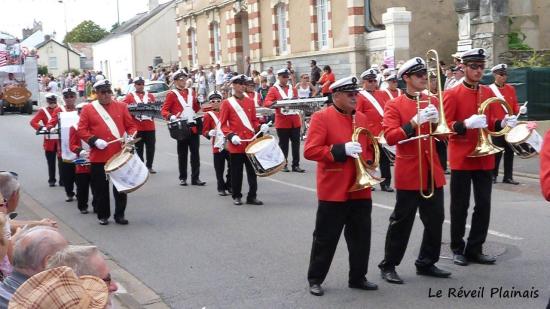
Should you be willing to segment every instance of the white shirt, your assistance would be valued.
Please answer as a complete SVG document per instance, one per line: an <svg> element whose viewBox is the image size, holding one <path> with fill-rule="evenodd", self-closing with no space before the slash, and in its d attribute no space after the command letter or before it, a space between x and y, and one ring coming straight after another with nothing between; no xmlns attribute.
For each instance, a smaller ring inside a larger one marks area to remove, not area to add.
<svg viewBox="0 0 550 309"><path fill-rule="evenodd" d="M49 91L49 92L53 92L54 93L58 91L58 87L57 82L52 80L53 81L50 81L48 85Z"/></svg>
<svg viewBox="0 0 550 309"><path fill-rule="evenodd" d="M222 85L224 82L224 76L225 74L223 69L221 68L217 70L216 71L215 76L217 86L218 85Z"/></svg>

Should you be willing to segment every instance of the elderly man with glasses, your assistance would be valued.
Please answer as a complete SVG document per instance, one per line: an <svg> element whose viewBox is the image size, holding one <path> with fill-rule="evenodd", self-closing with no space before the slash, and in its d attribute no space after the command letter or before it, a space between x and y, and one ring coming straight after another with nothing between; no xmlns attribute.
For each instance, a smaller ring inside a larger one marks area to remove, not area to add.
<svg viewBox="0 0 550 309"><path fill-rule="evenodd" d="M122 150L122 143L116 140L127 134L132 137L137 132L137 128L133 119L129 112L125 103L118 102L113 99L110 80L104 79L94 83L94 88L97 94L97 100L85 106L82 110L78 126L77 135L91 147L89 156L89 160L91 164L91 181L93 189L93 193L97 203L96 208L100 225L107 225L110 214L109 183L106 177L105 170L105 162ZM125 219L125 210L127 202L127 194L119 192L113 185L113 192L115 200L115 209L114 218L116 223L124 225L128 224L128 220Z"/></svg>

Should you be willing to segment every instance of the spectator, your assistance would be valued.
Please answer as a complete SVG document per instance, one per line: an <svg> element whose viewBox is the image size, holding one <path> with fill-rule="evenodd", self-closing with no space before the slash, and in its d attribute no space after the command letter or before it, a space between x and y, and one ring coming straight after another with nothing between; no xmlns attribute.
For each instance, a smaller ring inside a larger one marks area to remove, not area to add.
<svg viewBox="0 0 550 309"><path fill-rule="evenodd" d="M292 63L289 59L286 63L287 65L287 69L290 73L289 75L292 87L297 85L296 77L296 73L294 69L292 67Z"/></svg>
<svg viewBox="0 0 550 309"><path fill-rule="evenodd" d="M331 84L335 82L335 77L329 65L325 65L323 68L323 73L319 81L319 83L321 86L321 90L322 96L327 97L328 97L327 103L332 103L332 100L331 91L329 88Z"/></svg>
<svg viewBox="0 0 550 309"><path fill-rule="evenodd" d="M265 99L269 90L269 88L267 78L263 77L262 76L260 83L260 87L258 88L258 92L260 93L262 101L262 106Z"/></svg>
<svg viewBox="0 0 550 309"><path fill-rule="evenodd" d="M198 93L200 100L201 103L205 101L206 100L207 92L207 82L206 78L205 73L203 70L199 70L198 75L198 77L196 81L198 86Z"/></svg>
<svg viewBox="0 0 550 309"><path fill-rule="evenodd" d="M216 89L217 91L221 91L221 89L223 86L225 81L224 76L225 78L225 74L224 69L222 69L219 63L217 65L216 63L215 77L216 85Z"/></svg>
<svg viewBox="0 0 550 309"><path fill-rule="evenodd" d="M153 71L153 66L148 66L147 69L147 79L149 80L153 80L152 77L153 79L154 69Z"/></svg>
<svg viewBox="0 0 550 309"><path fill-rule="evenodd" d="M250 71L252 70L251 67L251 60L250 56L246 56L245 59L245 63L246 67L245 74L247 76L251 76L252 72Z"/></svg>
<svg viewBox="0 0 550 309"><path fill-rule="evenodd" d="M0 309L8 308L8 304L13 294L28 278L45 270L48 258L68 245L67 241L56 229L49 227L39 226L27 230L19 231L14 235L13 264L13 271L0 285Z"/></svg>
<svg viewBox="0 0 550 309"><path fill-rule="evenodd" d="M297 95L298 93L298 98L306 98L315 97L317 94L317 88L313 86L310 82L310 78L308 74L304 73L305 74L302 74L300 78L300 82L295 86Z"/></svg>
<svg viewBox="0 0 550 309"><path fill-rule="evenodd" d="M129 74L128 72L127 77L127 84L129 85L133 83L133 80L130 72Z"/></svg>
<svg viewBox="0 0 550 309"><path fill-rule="evenodd" d="M273 67L269 67L267 71L267 80L270 87L274 85L276 81L276 77L273 71Z"/></svg>
<svg viewBox="0 0 550 309"><path fill-rule="evenodd" d="M165 68L162 68L160 71L160 72L157 78L158 81L165 81L166 79L166 72ZM133 81L132 82L133 84Z"/></svg>
<svg viewBox="0 0 550 309"><path fill-rule="evenodd" d="M150 80L153 81L159 80L158 79L158 75L157 71L159 70L153 70L152 73L152 75Z"/></svg>
<svg viewBox="0 0 550 309"><path fill-rule="evenodd" d="M24 283L15 293L10 304L10 308L18 309L23 308L44 309L61 308L100 309L108 307L109 294L107 287L103 281L99 278L91 276L86 276L78 277L73 270L68 267L63 266L61 267L47 270L35 275Z"/></svg>
<svg viewBox="0 0 550 309"><path fill-rule="evenodd" d="M317 82L318 83L321 76L321 69L317 66L316 61L317 60L311 60L310 62L311 72L310 76L311 75L310 79L313 86L317 86Z"/></svg>
<svg viewBox="0 0 550 309"><path fill-rule="evenodd" d="M86 80L84 75L80 75L80 76L77 83L77 90L80 98L84 97L85 96L86 84Z"/></svg>
<svg viewBox="0 0 550 309"><path fill-rule="evenodd" d="M207 92L211 92L216 90L216 73L214 67L215 66L210 66L209 70L206 76L207 82Z"/></svg>
<svg viewBox="0 0 550 309"><path fill-rule="evenodd" d="M253 70L252 73L252 77L254 82L255 88L256 89L258 88L261 82L261 79L260 74L257 70Z"/></svg>

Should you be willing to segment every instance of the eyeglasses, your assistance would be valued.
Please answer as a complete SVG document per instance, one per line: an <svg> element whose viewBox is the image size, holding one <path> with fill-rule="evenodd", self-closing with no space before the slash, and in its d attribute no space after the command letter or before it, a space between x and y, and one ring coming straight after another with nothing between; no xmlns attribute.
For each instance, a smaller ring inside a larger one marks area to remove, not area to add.
<svg viewBox="0 0 550 309"><path fill-rule="evenodd" d="M50 104L56 104L57 102L57 100L55 99L47 99L47 103Z"/></svg>
<svg viewBox="0 0 550 309"><path fill-rule="evenodd" d="M140 85L144 85L144 83L133 83L137 86Z"/></svg>
<svg viewBox="0 0 550 309"><path fill-rule="evenodd" d="M289 78L289 75L279 75L283 78Z"/></svg>
<svg viewBox="0 0 550 309"><path fill-rule="evenodd" d="M112 281L111 275L110 273L104 278L101 279L108 285L110 285L110 284Z"/></svg>
<svg viewBox="0 0 550 309"><path fill-rule="evenodd" d="M217 99L215 100L209 100L213 103L219 103L222 101Z"/></svg>
<svg viewBox="0 0 550 309"><path fill-rule="evenodd" d="M499 73L494 73L501 76L507 76L507 73L505 72L497 72Z"/></svg>
<svg viewBox="0 0 550 309"><path fill-rule="evenodd" d="M371 83L375 83L378 81L375 79L368 79L364 81L367 81L365 82Z"/></svg>
<svg viewBox="0 0 550 309"><path fill-rule="evenodd" d="M73 94L69 94L67 95L63 95L64 98L74 98L77 96Z"/></svg>
<svg viewBox="0 0 550 309"><path fill-rule="evenodd" d="M103 94L111 94L113 93L112 90L101 90L99 91L98 92L98 93Z"/></svg>
<svg viewBox="0 0 550 309"><path fill-rule="evenodd" d="M469 63L468 65L467 63L467 67L473 70L474 70L483 69L481 70L485 69L485 64L473 63Z"/></svg>
<svg viewBox="0 0 550 309"><path fill-rule="evenodd" d="M348 98L355 97L358 93L359 92L353 91L349 92L343 92Z"/></svg>
<svg viewBox="0 0 550 309"><path fill-rule="evenodd" d="M427 76L428 72L427 74L427 71L418 71L420 72L416 72L412 74L414 76L418 78L421 78Z"/></svg>

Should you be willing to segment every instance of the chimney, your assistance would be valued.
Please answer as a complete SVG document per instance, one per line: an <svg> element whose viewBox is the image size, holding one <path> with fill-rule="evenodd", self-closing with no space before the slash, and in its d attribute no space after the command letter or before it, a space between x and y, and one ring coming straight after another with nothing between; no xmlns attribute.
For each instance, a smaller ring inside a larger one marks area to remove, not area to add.
<svg viewBox="0 0 550 309"><path fill-rule="evenodd" d="M49 41L51 37L50 35L45 35L44 37L44 41Z"/></svg>
<svg viewBox="0 0 550 309"><path fill-rule="evenodd" d="M151 11L156 8L159 4L158 0L149 0L148 3L148 7L149 11Z"/></svg>

